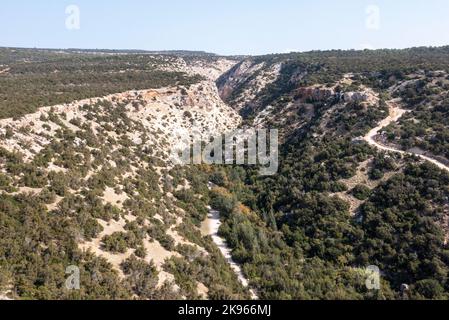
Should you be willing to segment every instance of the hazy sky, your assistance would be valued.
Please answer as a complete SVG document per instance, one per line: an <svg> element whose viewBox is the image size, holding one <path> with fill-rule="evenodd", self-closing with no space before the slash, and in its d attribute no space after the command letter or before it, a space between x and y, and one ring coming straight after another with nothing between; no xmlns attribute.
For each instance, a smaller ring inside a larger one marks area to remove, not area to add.
<svg viewBox="0 0 449 320"><path fill-rule="evenodd" d="M401 48L415 46L449 44L449 0L443 0L285 0L89 0L2 0L0 6L0 46L63 48L93 48L167 50L179 49L200 50L225 54L255 54L322 49ZM76 10L65 13L68 5L77 5L80 13L78 30Z"/></svg>

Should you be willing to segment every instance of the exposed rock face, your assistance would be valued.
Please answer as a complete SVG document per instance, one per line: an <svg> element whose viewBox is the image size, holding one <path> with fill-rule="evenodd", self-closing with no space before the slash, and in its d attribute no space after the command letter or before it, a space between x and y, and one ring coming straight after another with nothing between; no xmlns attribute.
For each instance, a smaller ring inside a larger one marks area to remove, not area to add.
<svg viewBox="0 0 449 320"><path fill-rule="evenodd" d="M251 59L248 59L238 64L218 79L217 84L220 95L224 101L230 102L235 110L240 111L249 105L257 103L255 101L259 96L262 91L277 80L280 74L283 65L279 63L278 64L268 65L264 62L260 63Z"/></svg>
<svg viewBox="0 0 449 320"><path fill-rule="evenodd" d="M329 109L319 127L326 131L326 124L332 120L332 114L335 110L344 109L348 104L357 103L367 108L371 106L377 106L380 100L378 94L371 89L361 85L351 91L343 89L353 84L353 74L347 73L339 80L334 83L308 85L317 79L307 77L309 71L304 65L290 61L277 62L280 60L262 60L255 58L249 58L236 65L218 79L217 83L221 97L245 119L245 123L252 127L279 128L281 137L285 138L302 128L313 119L318 110Z"/></svg>
<svg viewBox="0 0 449 320"><path fill-rule="evenodd" d="M364 102L368 100L369 96L367 93L363 92L348 92L343 95L343 101L348 103L359 102Z"/></svg>
<svg viewBox="0 0 449 320"><path fill-rule="evenodd" d="M325 88L319 87L302 87L304 88L299 88L297 91L297 98L304 102L309 101L323 101L335 95L335 91L332 89Z"/></svg>
<svg viewBox="0 0 449 320"><path fill-rule="evenodd" d="M186 60L180 57L170 59L168 66L164 69L168 71L179 72L185 72L190 75L199 75L204 77L209 81L215 81L221 76L228 71L238 63L238 60L235 60L223 58L219 58L212 60L204 58L205 59L200 59Z"/></svg>
<svg viewBox="0 0 449 320"><path fill-rule="evenodd" d="M180 87L175 87L152 90L129 91L96 98L86 99L66 104L40 108L36 113L27 115L18 120L8 119L0 120L0 135L8 133L13 135L7 139L0 139L0 146L10 151L18 151L25 155L25 159L31 160L47 145L51 142L56 132L64 126L76 132L79 128L71 123L74 119L90 125L94 132L101 128L101 124L87 118L88 112L82 109L84 105L91 105L106 100L113 108L120 104L126 104L127 116L145 130L126 132L131 140L138 144L144 143L152 148L156 153L161 152L166 156L171 149L180 144L180 138L190 133L194 133L215 135L235 129L241 121L240 116L231 108L226 105L220 97L215 83L216 79L235 65L237 61L223 58L211 59L198 59L186 60L180 57L174 57L166 56L167 65L162 69L202 76L206 79L188 88ZM62 123L56 123L48 120L49 114L64 115ZM111 137L117 137L111 132Z"/></svg>
<svg viewBox="0 0 449 320"><path fill-rule="evenodd" d="M188 132L214 135L227 132L236 128L241 120L240 116L220 99L218 92L213 82L204 81L189 88L169 88L154 90L133 91L115 94L100 98L88 99L66 104L43 108L36 113L28 115L18 120L8 119L0 120L0 134L6 135L7 131L12 133L9 139L1 139L0 146L10 151L18 151L24 154L26 159L30 160L54 139L57 131L65 126L75 132L79 129L71 123L76 119L82 123L87 124L96 132L101 129L101 124L88 119L88 112L82 108L86 104L91 105L101 101L107 101L114 107L121 103L125 103L127 116L136 123L136 131L127 131L126 135L138 146L142 144L146 146L151 146L155 153L162 152L167 158L171 149L177 146L181 138ZM47 120L50 114L65 116L61 123L57 123ZM111 138L116 138L115 132L106 132ZM80 145L85 142L79 140ZM109 123L114 126L119 124Z"/></svg>
<svg viewBox="0 0 449 320"><path fill-rule="evenodd" d="M245 60L237 65L233 68L226 74L221 77L218 81L219 92L221 97L225 100L228 99L236 88L244 83L249 80L249 78L264 67L264 63L257 64L252 62L251 60Z"/></svg>

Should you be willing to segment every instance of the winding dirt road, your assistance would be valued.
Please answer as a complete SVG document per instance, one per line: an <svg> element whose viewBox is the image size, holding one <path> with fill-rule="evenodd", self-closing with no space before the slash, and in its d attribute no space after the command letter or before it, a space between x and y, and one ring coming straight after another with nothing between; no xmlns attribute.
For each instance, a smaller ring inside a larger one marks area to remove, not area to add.
<svg viewBox="0 0 449 320"><path fill-rule="evenodd" d="M401 109L399 105L400 99L395 99L387 102L389 109L389 116L380 122L378 126L372 129L363 139L365 141L369 144L383 151L395 152L404 155L413 155L419 157L424 160L428 161L432 163L441 169L449 172L449 167L439 161L424 155L408 152L391 147L386 146L376 141L375 138L380 132L391 124L397 122L404 114L408 112L407 110Z"/></svg>
<svg viewBox="0 0 449 320"><path fill-rule="evenodd" d="M240 282L244 287L249 289L251 295L251 299L255 300L259 299L257 295L254 290L249 287L249 281L245 276L240 266L233 260L232 255L232 250L228 246L225 239L221 238L218 233L221 225L220 216L219 212L210 208L209 209L209 214L207 218L202 225L202 231L203 235L207 235L211 236L213 241L220 251L234 272L237 276Z"/></svg>

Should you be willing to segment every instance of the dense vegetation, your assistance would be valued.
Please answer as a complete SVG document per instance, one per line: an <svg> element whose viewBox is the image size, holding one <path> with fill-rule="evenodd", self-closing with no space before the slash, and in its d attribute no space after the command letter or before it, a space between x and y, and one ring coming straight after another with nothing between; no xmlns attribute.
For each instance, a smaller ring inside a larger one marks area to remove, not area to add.
<svg viewBox="0 0 449 320"><path fill-rule="evenodd" d="M314 85L333 86L347 74L354 75L354 87L363 84L380 91L385 90L418 71L422 72L440 70L448 72L449 46L437 48L414 48L402 50L386 50L344 51L339 50L327 51L315 51L303 53L295 53L255 57L249 59L252 65L264 64L263 68L259 69L239 85L226 100L232 104L246 86L248 84L265 70L276 64L281 64L281 73L277 80L265 88L253 99L246 101L246 107L242 110L242 114L249 119L268 105L286 104L290 101L296 88ZM229 73L222 76L217 83L220 88L229 74L240 66L236 66Z"/></svg>
<svg viewBox="0 0 449 320"><path fill-rule="evenodd" d="M388 142L399 145L405 150L414 148L423 153L428 153L434 157L440 157L443 162L449 162L449 122L449 76L447 72L437 71L418 75L406 85L398 90L396 95L404 100L404 107L410 110L408 114L404 116L397 125L392 125L387 131L385 135Z"/></svg>
<svg viewBox="0 0 449 320"><path fill-rule="evenodd" d="M207 288L206 296L211 299L241 299L250 297L212 240L199 231L208 213L208 205L221 212L223 222L220 232L232 249L233 258L240 264L252 287L262 299L449 299L449 247L447 243L449 207L449 174L417 158L379 152L359 139L388 114L387 101L399 97L410 113L384 133L382 142L398 145L405 149L419 148L436 156L448 158L447 81L449 51L446 47L400 50L315 52L250 58L253 63L265 63L267 68L282 61L281 76L248 102L242 113L248 125L267 105L287 119L272 118L267 126L283 129L279 171L275 176L261 177L257 167L233 166L196 166L164 168L164 155L135 144L127 133L139 132L143 141L148 137L140 122L129 118L126 111L129 101L119 102L102 101L79 108L87 114L84 120L76 118L67 123L63 115L52 112L43 117L51 143L33 153L32 161L24 161L24 155L0 148L0 294L8 290L16 299L158 299L203 298L198 289L202 285ZM36 107L132 89L191 83L200 79L176 72L160 71L171 60L139 52L124 54L0 49L0 68L9 70L0 75L0 117L18 116L34 111ZM80 267L82 290L72 291L65 289L66 267L71 265ZM342 98L346 92L361 91L369 87L378 98L378 102L346 101ZM376 265L381 271L381 291L366 288L366 267ZM79 246L95 242L103 253L126 258L117 266ZM332 94L305 98L299 90L317 84L322 88L332 88ZM172 254L159 265L151 259L153 245ZM104 200L107 190L123 197L122 203L111 203ZM229 95L229 104L244 90L250 79ZM0 139L9 140L19 133L6 127ZM173 281L158 283L161 272L173 275ZM339 83L346 74L351 74L352 83ZM20 133L26 135L33 128L20 128ZM139 109L141 102L137 99L132 105ZM59 125L57 132L50 132L53 125ZM87 120L98 124L94 130ZM185 240L181 244L174 233ZM48 170L50 164L59 170Z"/></svg>
<svg viewBox="0 0 449 320"><path fill-rule="evenodd" d="M443 174L431 165L410 165L401 173L382 183L373 191L359 187L357 192L364 201L357 218L351 217L346 202L328 194L339 190L338 180L354 174L350 166L339 172L334 165L362 161L372 154L369 148L352 146L347 143L337 144L331 143L317 147L335 151L326 160L313 156L311 149L305 149L306 157L287 155L279 176L265 179L258 178L256 172L237 169L222 171L225 176L223 186L233 194L214 190L212 204L224 214L225 224L220 231L234 249L233 255L244 267L254 286L263 298L282 299L358 299L387 298L438 299L447 298L449 263L442 224L447 213L449 193L448 185L449 174ZM370 265L377 265L383 273L382 290L378 292L366 290L364 268ZM410 292L401 294L401 284L410 285Z"/></svg>
<svg viewBox="0 0 449 320"><path fill-rule="evenodd" d="M215 189L212 204L224 214L224 225L220 231L234 249L232 256L243 265L245 272L262 298L289 299L449 299L449 267L447 239L447 220L449 209L449 175L429 163L420 163L419 158L380 153L357 140L387 114L386 99L403 98L404 107L412 110L399 125L388 130L386 137L405 148L418 147L441 156L447 156L447 95L448 47L432 49L425 48L355 52L332 51L253 58L253 64L264 63L267 68L275 63L283 62L281 73L277 81L269 85L256 97L248 102L242 113L250 124L254 117L269 104L274 107L277 113L292 105L285 123L300 123L298 127L285 133L279 173L272 177L260 177L254 168L221 168L220 185L226 192ZM316 84L331 88L347 74L351 74L352 84L336 87L336 92L359 91L364 86L372 88L379 94L380 100L377 107L354 103L343 103L333 95L323 95L318 99L301 100L297 89ZM382 274L381 291L366 290L364 269L371 265L379 266ZM251 79L239 85L227 100L231 103L240 96ZM351 190L345 182L357 176L365 176L369 184L356 184ZM347 197L359 204L355 212L351 212ZM271 128L280 123L275 120L268 123ZM224 75L217 84L222 85L226 79ZM263 71L256 71L252 77L256 78Z"/></svg>
<svg viewBox="0 0 449 320"><path fill-rule="evenodd" d="M98 97L130 90L157 88L178 85L186 85L197 82L200 78L187 76L184 72L170 71L164 71L164 67L169 67L176 57L170 56L156 56L149 54L121 54L73 52L71 51L65 52L38 50L28 50L0 48L0 71L8 70L0 74L0 118L16 117L33 112L39 107L48 106L80 100L85 98Z"/></svg>

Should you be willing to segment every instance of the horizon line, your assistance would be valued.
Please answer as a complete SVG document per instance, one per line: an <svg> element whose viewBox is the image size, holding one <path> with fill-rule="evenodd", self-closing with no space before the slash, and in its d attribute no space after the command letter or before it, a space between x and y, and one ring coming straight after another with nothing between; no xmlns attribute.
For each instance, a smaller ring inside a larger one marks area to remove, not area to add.
<svg viewBox="0 0 449 320"><path fill-rule="evenodd" d="M372 52L389 50L392 51L396 51L418 49L441 49L449 47L449 43L444 45L435 45L437 46L427 45L397 48L391 47L357 49L353 48L341 49L316 49L301 51L294 51L296 50L281 52L276 52L260 54L222 54L205 50L174 49L151 50L145 49L122 49L100 48L72 48L50 47L36 47L14 46L4 46L0 45L0 49L36 50L51 51L73 51L100 52L121 52L131 54L159 54L182 53L194 53L218 56L219 57L246 57L250 56L254 57L261 56L277 55L292 54L296 53L300 54L322 52L332 52L336 51L341 52Z"/></svg>

